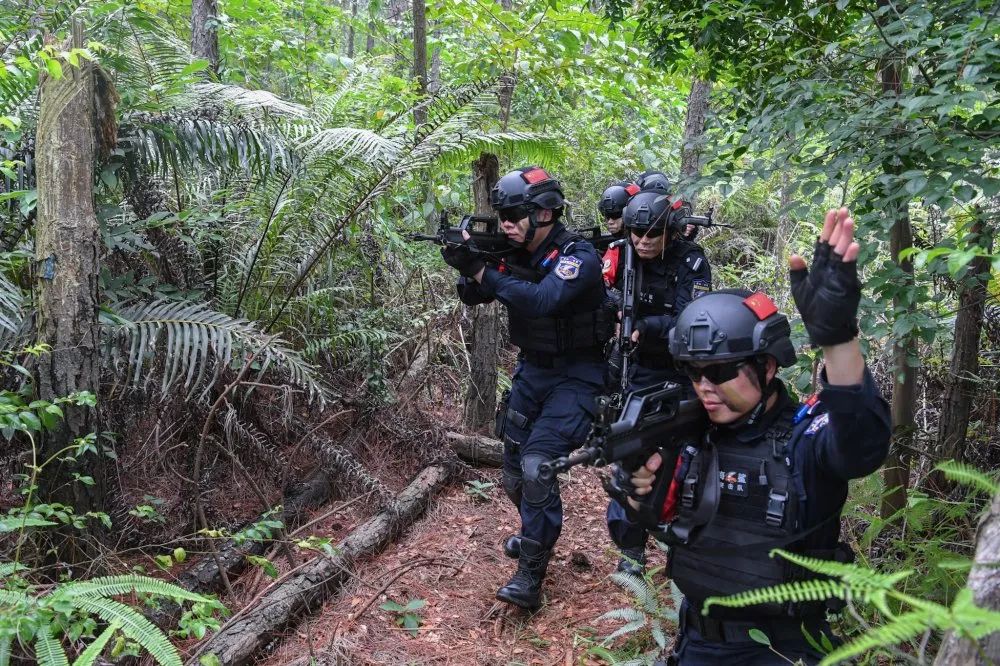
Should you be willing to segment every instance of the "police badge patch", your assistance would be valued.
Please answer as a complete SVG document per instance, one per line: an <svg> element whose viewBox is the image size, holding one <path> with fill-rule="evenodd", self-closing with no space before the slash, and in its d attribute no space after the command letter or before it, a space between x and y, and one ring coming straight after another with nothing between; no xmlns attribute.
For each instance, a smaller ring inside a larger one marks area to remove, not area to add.
<svg viewBox="0 0 1000 666"><path fill-rule="evenodd" d="M559 261L554 270L555 274L560 278L564 280L570 280L578 278L583 261L575 256L562 256Z"/></svg>
<svg viewBox="0 0 1000 666"><path fill-rule="evenodd" d="M823 413L816 417L809 425L804 434L808 436L813 435L828 424L829 420L829 413Z"/></svg>
<svg viewBox="0 0 1000 666"><path fill-rule="evenodd" d="M692 299L696 299L710 291L711 286L708 280L697 279L693 281L692 288Z"/></svg>

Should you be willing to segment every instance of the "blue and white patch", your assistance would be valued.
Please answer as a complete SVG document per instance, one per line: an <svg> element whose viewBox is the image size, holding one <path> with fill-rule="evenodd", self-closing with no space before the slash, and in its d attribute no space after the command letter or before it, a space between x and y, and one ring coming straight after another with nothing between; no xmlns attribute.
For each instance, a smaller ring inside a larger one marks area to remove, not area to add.
<svg viewBox="0 0 1000 666"><path fill-rule="evenodd" d="M570 280L578 278L583 260L574 256L562 256L559 261L554 270L555 274L560 278L564 280Z"/></svg>
<svg viewBox="0 0 1000 666"><path fill-rule="evenodd" d="M711 285L708 280L700 279L694 279L692 285L692 299L696 299L711 291Z"/></svg>
<svg viewBox="0 0 1000 666"><path fill-rule="evenodd" d="M822 413L813 420L803 434L809 436L813 435L829 423L829 413Z"/></svg>

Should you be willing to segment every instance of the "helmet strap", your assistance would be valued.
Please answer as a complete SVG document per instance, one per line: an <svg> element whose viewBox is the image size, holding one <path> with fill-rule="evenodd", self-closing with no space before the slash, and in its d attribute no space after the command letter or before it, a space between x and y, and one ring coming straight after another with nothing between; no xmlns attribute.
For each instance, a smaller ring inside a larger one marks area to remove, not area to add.
<svg viewBox="0 0 1000 666"><path fill-rule="evenodd" d="M773 384L767 381L767 360L760 357L755 357L753 362L761 392L761 399L750 412L745 421L745 425L751 425L757 422L766 410L768 400L774 392Z"/></svg>

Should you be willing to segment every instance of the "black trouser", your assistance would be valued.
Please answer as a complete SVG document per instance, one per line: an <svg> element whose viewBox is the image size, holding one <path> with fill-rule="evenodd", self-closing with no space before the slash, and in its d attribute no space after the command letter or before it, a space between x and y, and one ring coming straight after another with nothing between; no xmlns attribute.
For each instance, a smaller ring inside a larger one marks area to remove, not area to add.
<svg viewBox="0 0 1000 666"><path fill-rule="evenodd" d="M824 633L834 646L839 644L826 620L819 616L807 618L782 618L773 620L720 622L705 618L685 600L680 611L680 625L677 642L669 664L684 666L788 666L789 662L796 663L800 660L808 666L816 665L825 656L812 648L802 632L803 624L818 645L824 644L819 634ZM771 642L771 647L752 640L749 636L750 629L757 629L765 634Z"/></svg>

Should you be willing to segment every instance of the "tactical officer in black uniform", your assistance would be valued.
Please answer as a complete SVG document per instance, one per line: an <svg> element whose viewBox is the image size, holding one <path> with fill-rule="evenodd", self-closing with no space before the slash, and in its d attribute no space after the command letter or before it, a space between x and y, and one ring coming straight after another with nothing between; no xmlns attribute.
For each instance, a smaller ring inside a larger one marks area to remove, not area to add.
<svg viewBox="0 0 1000 666"><path fill-rule="evenodd" d="M636 183L641 190L657 191L669 195L672 191L673 187L669 179L663 172L655 170L648 170L637 176ZM685 226L681 235L685 240L693 242L696 238L698 233L698 226L691 224Z"/></svg>
<svg viewBox="0 0 1000 666"><path fill-rule="evenodd" d="M605 189L601 196L598 206L599 212L604 216L607 228L610 234L602 236L597 246L599 251L604 247L602 253L602 272L607 286L613 287L613 276L617 274L618 268L622 258L623 247L627 239L622 217L629 199L640 191L639 185L623 181L614 184Z"/></svg>
<svg viewBox="0 0 1000 666"><path fill-rule="evenodd" d="M521 512L521 534L508 539L504 552L519 559L516 575L497 594L497 599L533 610L540 605L540 591L550 554L562 528L562 505L556 481L546 482L538 477L541 463L569 453L585 439L595 412L595 397L602 391L604 370L603 346L612 335L614 312L601 283L601 264L594 247L558 222L565 204L559 183L538 166L514 170L500 179L491 194L491 205L499 214L502 230L517 249L500 266L486 266L467 245L442 249L445 261L460 271L459 296L469 306L497 299L507 307L511 342L521 349L509 394L498 415L497 435L504 443L503 485L508 496Z"/></svg>
<svg viewBox="0 0 1000 666"><path fill-rule="evenodd" d="M667 336L685 305L711 290L711 270L703 251L698 245L681 238L682 220L691 210L677 197L673 201L658 187L640 192L631 198L624 211L624 221L636 258L636 313L637 347L632 357L628 390L632 391L668 381L679 383L691 389L689 380L674 367L674 362L667 350ZM612 498L607 508L607 524L612 539L622 552L617 571L640 576L645 563L646 530L630 520L621 504ZM621 290L624 261L618 260L618 273L612 278L605 272L605 282L611 282Z"/></svg>
<svg viewBox="0 0 1000 666"><path fill-rule="evenodd" d="M890 436L890 412L862 358L856 318L861 286L855 269L859 246L853 239L853 224L846 209L828 212L809 272L802 257L790 258L792 293L813 344L822 346L825 364L821 392L802 405L793 400L774 376L779 366L792 366L796 357L789 339L789 323L765 294L735 290L710 293L685 309L670 336L670 350L691 380L712 424L699 449L665 466L658 453L629 478L614 477L620 488L631 488L630 504L649 491L657 473L674 473L656 537L672 544L667 572L685 596L673 662L685 666L708 664L786 664L799 658L812 665L821 658L802 636L802 626L815 638L828 630L824 602L762 604L736 610L711 606L707 615L702 613L705 599L816 576L768 553L776 546L817 558L844 560L850 551L839 542L840 515L847 496L849 480L873 473L886 458ZM768 636L778 655L748 637L754 627Z"/></svg>

